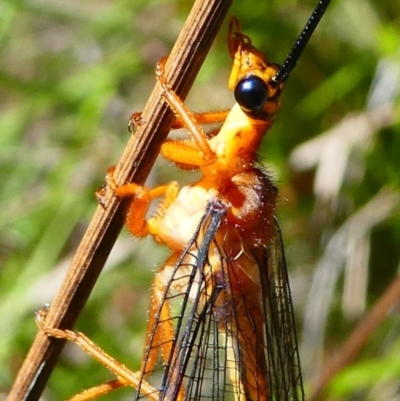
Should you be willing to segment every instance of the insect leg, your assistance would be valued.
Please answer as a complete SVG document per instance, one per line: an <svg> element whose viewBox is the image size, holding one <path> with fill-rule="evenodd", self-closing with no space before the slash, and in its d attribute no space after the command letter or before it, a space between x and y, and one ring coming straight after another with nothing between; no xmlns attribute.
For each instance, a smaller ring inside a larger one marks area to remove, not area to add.
<svg viewBox="0 0 400 401"><path fill-rule="evenodd" d="M192 113L193 117L197 124L205 125L210 124L220 123L224 122L230 110L220 110L218 111L205 112L197 113ZM135 133L136 129L142 122L142 112L134 112L131 116L128 123L128 128L130 132ZM186 127L183 121L178 117L180 116L175 116L175 119L171 128L172 130Z"/></svg>
<svg viewBox="0 0 400 401"><path fill-rule="evenodd" d="M81 392L68 399L67 401L89 401L105 395L116 389L130 385L122 379L115 379L97 386L92 387Z"/></svg>
<svg viewBox="0 0 400 401"><path fill-rule="evenodd" d="M45 320L47 313L47 308L43 308L36 313L36 322L40 328L47 336L67 340L73 342L90 355L97 361L107 368L118 377L117 382L114 381L114 388L109 388L109 390L123 386L131 386L137 389L139 386L139 382L141 382L141 392L148 394L150 401L156 401L158 397L152 397L151 394L155 394L153 389L148 383L141 379L141 372L133 372L124 365L118 362L90 340L82 333L50 327ZM92 398L96 395L89 389L89 394ZM77 398L81 401L86 398ZM112 386L111 381L108 387ZM100 390L103 386L99 386Z"/></svg>
<svg viewBox="0 0 400 401"><path fill-rule="evenodd" d="M161 203L157 211L157 216L162 216L168 208L171 203L175 200L179 191L178 183L172 182L166 185L150 189L135 183L131 183L119 186L115 183L114 174L115 167L111 167L108 171L106 177L106 181L108 186L115 194L119 198L131 198L131 200L126 213L126 224L130 232L137 237L143 237L153 233L146 219L146 215L151 201L152 200L165 194L165 197Z"/></svg>
<svg viewBox="0 0 400 401"><path fill-rule="evenodd" d="M156 364L159 356L161 356L163 362L166 366L170 361L174 351L175 331L174 320L176 323L176 317L173 318L171 312L170 297L175 298L169 291L170 289L168 284L180 253L173 253L164 265L156 274L152 282L150 299L149 314L149 320L147 325L145 347L145 353L141 369L143 377L157 369ZM176 401L184 400L184 387L178 389Z"/></svg>
<svg viewBox="0 0 400 401"><path fill-rule="evenodd" d="M158 354L161 354L164 362L168 361L171 350L174 331L171 316L170 306L167 301L165 301L166 286L165 285L160 277L160 271L155 276L151 288L151 293L149 309L149 319L147 327L146 342L145 347L148 352L144 362L145 366L145 373L152 371L157 360Z"/></svg>
<svg viewBox="0 0 400 401"><path fill-rule="evenodd" d="M205 125L210 124L220 123L224 122L230 110L221 110L217 111L206 112L196 113L192 113L192 115L195 120L197 124ZM134 133L136 129L142 122L142 112L136 112L131 115L128 124L128 128L130 132ZM186 127L183 121L178 117L180 116L175 116L175 119L171 128L172 130Z"/></svg>
<svg viewBox="0 0 400 401"><path fill-rule="evenodd" d="M185 164L192 164L198 166L203 165L207 165L215 161L215 154L211 149L208 142L207 136L199 124L194 115L170 87L166 80L164 72L164 66L166 59L164 58L157 64L156 71L156 76L161 86L163 96L166 101L174 112L177 117L181 122L183 127L187 129L193 137L196 143L198 149L193 147L189 147L186 152L182 149L174 154L173 147L177 141L168 141L162 145L161 151L163 155L173 161ZM166 152L166 146L169 146L172 151Z"/></svg>

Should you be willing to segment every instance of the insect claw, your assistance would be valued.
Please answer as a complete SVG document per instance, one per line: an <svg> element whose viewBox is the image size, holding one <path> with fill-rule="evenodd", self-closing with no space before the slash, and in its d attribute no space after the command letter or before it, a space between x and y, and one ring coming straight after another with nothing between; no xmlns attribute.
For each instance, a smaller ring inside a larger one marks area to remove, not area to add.
<svg viewBox="0 0 400 401"><path fill-rule="evenodd" d="M118 186L115 180L114 173L116 168L115 166L111 166L107 171L105 179L106 181L105 187L106 187L110 188L114 193Z"/></svg>
<svg viewBox="0 0 400 401"><path fill-rule="evenodd" d="M105 179L106 183L101 186L95 193L95 196L98 203L103 209L106 209L106 196L107 188L108 188L114 192L118 186L117 185L114 176L115 166L111 166L107 171Z"/></svg>
<svg viewBox="0 0 400 401"><path fill-rule="evenodd" d="M60 338L58 331L60 330L52 328L48 326L45 320L47 316L49 309L50 305L49 304L45 304L40 310L35 313L35 320L38 326L47 336Z"/></svg>
<svg viewBox="0 0 400 401"><path fill-rule="evenodd" d="M166 63L168 59L168 56L164 56L157 62L156 67L156 75L157 77L161 75L162 76L164 76L165 66Z"/></svg>
<svg viewBox="0 0 400 401"><path fill-rule="evenodd" d="M158 80L161 86L161 88L164 93L170 91L171 89L165 78L165 64L169 56L165 56L157 63L155 72L157 80Z"/></svg>
<svg viewBox="0 0 400 401"><path fill-rule="evenodd" d="M161 80L160 79L164 76L164 63L163 65L162 61L161 59L158 63L157 61L155 72L157 79Z"/></svg>
<svg viewBox="0 0 400 401"><path fill-rule="evenodd" d="M41 329L44 325L44 320L48 313L50 306L50 304L46 303L41 309L35 312L35 318L36 322Z"/></svg>
<svg viewBox="0 0 400 401"><path fill-rule="evenodd" d="M139 112L135 112L137 113L133 113L129 120L128 125L128 129L130 133L135 134L135 133L137 129L142 123L142 114Z"/></svg>
<svg viewBox="0 0 400 401"><path fill-rule="evenodd" d="M103 184L95 193L95 196L98 203L104 210L106 209L105 194L106 194L107 184Z"/></svg>

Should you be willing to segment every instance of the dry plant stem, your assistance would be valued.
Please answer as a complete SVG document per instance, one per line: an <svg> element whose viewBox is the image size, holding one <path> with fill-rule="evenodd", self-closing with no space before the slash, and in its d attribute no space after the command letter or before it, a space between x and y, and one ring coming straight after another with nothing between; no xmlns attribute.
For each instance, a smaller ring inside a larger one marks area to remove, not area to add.
<svg viewBox="0 0 400 401"><path fill-rule="evenodd" d="M365 318L361 321L341 348L327 362L322 372L312 383L312 390L307 401L314 401L325 398L322 397L324 391L331 380L339 371L351 363L359 353L367 341L369 337L382 322L386 317L391 308L400 302L400 277L397 277L387 289Z"/></svg>
<svg viewBox="0 0 400 401"><path fill-rule="evenodd" d="M107 191L105 198L105 209L99 206L82 240L57 297L53 302L47 316L47 322L50 326L65 329L72 328L89 296L122 227L124 219L124 203L113 197L111 191ZM167 80L172 88L182 99L186 97L233 0L197 0L170 55L165 67ZM160 87L156 85L142 114L142 124L131 138L118 164L115 174L117 183L121 184L132 181L139 183L144 182L159 152L160 147L167 135L172 122L172 112L161 98ZM9 401L33 401L38 400L55 365L65 341L46 337L43 333L39 332L21 368L7 399Z"/></svg>

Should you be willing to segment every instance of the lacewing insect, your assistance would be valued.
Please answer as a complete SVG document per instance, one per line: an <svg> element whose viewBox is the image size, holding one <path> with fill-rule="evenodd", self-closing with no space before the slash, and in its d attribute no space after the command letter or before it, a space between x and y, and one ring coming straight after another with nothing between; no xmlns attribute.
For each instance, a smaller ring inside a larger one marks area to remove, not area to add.
<svg viewBox="0 0 400 401"><path fill-rule="evenodd" d="M177 182L151 189L132 183L117 187L111 168L107 175L107 184L119 198L131 198L126 218L127 227L137 237L152 235L157 241L169 247L172 254L156 274L152 286L145 349L140 372L134 372L117 362L80 333L52 328L45 324L46 309L37 313L38 324L48 335L73 341L106 366L118 377L114 380L79 394L71 400L89 400L124 385L136 388L136 399L161 400L233 400L238 401L303 400L304 396L290 291L280 232L275 217L276 189L263 170L255 166L257 149L263 136L271 126L279 105L279 99L286 81L329 3L321 0L314 11L291 52L281 67L268 61L264 55L252 45L251 39L241 32L238 20L232 17L229 25L228 48L234 63L228 85L234 91L236 103L230 111L193 114L170 88L163 74L164 59L158 63L156 73L164 98L176 115L173 128L186 128L191 136L188 140L167 140L161 147L162 155L183 169L200 169L203 177L197 182L179 189ZM164 196L155 216L146 220L146 214L151 200ZM206 135L201 125L223 121L222 128ZM131 117L131 126L140 123L140 112Z"/></svg>

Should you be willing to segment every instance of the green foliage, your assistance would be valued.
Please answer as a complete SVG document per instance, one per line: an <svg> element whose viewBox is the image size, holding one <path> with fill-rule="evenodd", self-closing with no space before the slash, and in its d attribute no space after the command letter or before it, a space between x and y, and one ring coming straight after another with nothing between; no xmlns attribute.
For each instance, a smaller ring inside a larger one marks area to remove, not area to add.
<svg viewBox="0 0 400 401"><path fill-rule="evenodd" d="M331 384L331 395L337 399L349 399L355 392L361 394L369 394L362 399L375 400L394 399L398 391L398 379L400 375L400 361L398 357L398 344L393 347L393 351L388 355L371 358L355 364L345 369L335 377Z"/></svg>
<svg viewBox="0 0 400 401"><path fill-rule="evenodd" d="M130 113L141 110L155 82L154 69L156 61L169 52L193 2L118 0L111 2L75 2L0 0L0 230L0 378L0 393L6 394L37 331L32 313L53 298L73 254L97 204L92 193L102 184L107 167L116 163L130 134L126 128ZM278 214L284 234L294 296L302 342L303 369L306 381L318 373L325 360L347 337L362 315L367 312L397 274L400 253L399 184L400 159L399 90L400 3L334 0L288 82L275 125L266 138L260 154L281 192ZM151 271L161 264L165 254L156 254L151 241L131 239L124 233L78 324L79 329L114 356L136 370L141 362ZM231 13L240 19L244 32L273 60L281 63L317 1L235 1ZM399 367L394 353L398 331L393 315L386 318L386 330L379 326L356 363L332 383L329 389L331 400L371 399L374 379L382 384L399 378ZM225 44L226 22L187 101L190 107L199 111L231 107L234 100L226 85L231 65ZM109 373L73 346L68 346L50 381L44 399L61 400L81 390L111 378ZM170 167L171 175L156 166L149 181L166 182L177 175L177 168ZM104 399L131 397L131 392L122 390ZM324 282L316 272L331 272L337 277ZM360 118L345 125L340 123L356 115ZM324 312L320 316L311 307L320 305ZM384 103L390 109L387 115L380 108ZM319 328L315 333L308 330L313 324Z"/></svg>

